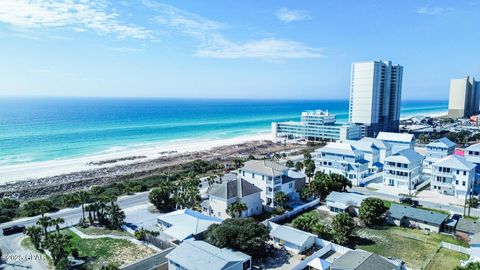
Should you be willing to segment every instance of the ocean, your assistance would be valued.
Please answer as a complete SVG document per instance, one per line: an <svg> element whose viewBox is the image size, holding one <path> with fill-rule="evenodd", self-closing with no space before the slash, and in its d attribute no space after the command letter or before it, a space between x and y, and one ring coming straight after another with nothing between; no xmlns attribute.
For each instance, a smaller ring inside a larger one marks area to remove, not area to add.
<svg viewBox="0 0 480 270"><path fill-rule="evenodd" d="M338 121L345 122L348 117L348 100L231 100L136 98L0 98L0 166L43 161L66 159L96 154L107 153L152 144L194 139L223 139L270 131L271 121L299 120L302 111L316 109L327 110L336 114ZM401 117L446 112L448 101L402 101Z"/></svg>

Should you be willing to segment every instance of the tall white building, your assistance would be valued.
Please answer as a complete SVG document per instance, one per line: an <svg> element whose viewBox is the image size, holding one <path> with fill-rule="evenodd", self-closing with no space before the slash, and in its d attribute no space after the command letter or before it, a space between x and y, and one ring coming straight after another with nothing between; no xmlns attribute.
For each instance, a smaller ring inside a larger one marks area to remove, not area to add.
<svg viewBox="0 0 480 270"><path fill-rule="evenodd" d="M361 124L365 126L364 134L370 137L374 137L381 131L387 131L398 132L399 128L401 95L402 87L403 67L397 64L392 64L391 61L386 62L380 61L370 61L368 62L361 62L353 63L351 67L350 101L349 114L349 121L356 124Z"/></svg>
<svg viewBox="0 0 480 270"><path fill-rule="evenodd" d="M460 79L452 79L450 82L450 92L449 97L448 116L451 118L462 118L471 116L479 113L480 99L480 83L472 77L467 76L467 77Z"/></svg>

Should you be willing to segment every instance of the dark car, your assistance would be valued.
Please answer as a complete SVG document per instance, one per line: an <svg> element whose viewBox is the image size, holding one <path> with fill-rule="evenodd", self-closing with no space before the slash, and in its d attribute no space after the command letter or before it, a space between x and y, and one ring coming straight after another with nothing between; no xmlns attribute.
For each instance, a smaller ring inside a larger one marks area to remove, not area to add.
<svg viewBox="0 0 480 270"><path fill-rule="evenodd" d="M5 236L14 234L19 233L23 233L25 230L25 226L15 226L17 225L9 227L3 229L3 235L5 235Z"/></svg>
<svg viewBox="0 0 480 270"><path fill-rule="evenodd" d="M413 200L411 198L407 197L401 197L399 200L400 203L405 204L410 204L410 206L413 202Z"/></svg>

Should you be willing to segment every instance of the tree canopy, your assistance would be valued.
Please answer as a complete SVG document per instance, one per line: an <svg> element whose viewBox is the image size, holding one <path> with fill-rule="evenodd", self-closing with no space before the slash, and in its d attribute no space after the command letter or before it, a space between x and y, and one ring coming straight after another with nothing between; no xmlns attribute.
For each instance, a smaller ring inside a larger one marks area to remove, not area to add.
<svg viewBox="0 0 480 270"><path fill-rule="evenodd" d="M333 218L332 223L332 228L331 232L333 241L340 245L347 244L352 233L355 228L355 224L353 218L348 215L349 214L343 213L339 213Z"/></svg>
<svg viewBox="0 0 480 270"><path fill-rule="evenodd" d="M381 199L377 198L370 197L370 198L365 199L361 204L359 211L359 218L368 226L380 224L383 222L383 215L388 209L384 204L384 203Z"/></svg>
<svg viewBox="0 0 480 270"><path fill-rule="evenodd" d="M267 228L263 225L254 221L253 219L239 218L225 219L221 224L214 224L209 227L205 233L205 240L210 243L220 248L229 248L243 252L253 257L264 257L267 246L267 242L269 239L269 233Z"/></svg>

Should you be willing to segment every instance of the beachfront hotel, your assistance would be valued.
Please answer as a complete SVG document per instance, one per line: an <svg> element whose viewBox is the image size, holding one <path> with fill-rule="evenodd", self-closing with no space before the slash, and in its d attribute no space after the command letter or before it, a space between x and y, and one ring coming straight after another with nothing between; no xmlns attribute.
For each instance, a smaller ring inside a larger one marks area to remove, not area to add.
<svg viewBox="0 0 480 270"><path fill-rule="evenodd" d="M353 63L351 67L350 101L349 112L349 122L357 124L363 125L363 135L370 137L374 137L381 131L399 132L400 107L402 88L403 67L390 61L386 62L382 61L370 61L368 62L361 62Z"/></svg>
<svg viewBox="0 0 480 270"><path fill-rule="evenodd" d="M282 137L290 139L303 139L311 141L320 141L325 140L332 141L355 140L361 138L361 127L356 125L336 122L336 116L327 111L317 110L310 111L305 111L301 113L301 122L296 122L292 121L288 122L272 122L272 135L277 138Z"/></svg>
<svg viewBox="0 0 480 270"><path fill-rule="evenodd" d="M450 82L449 105L448 106L448 117L453 118L464 118L469 117L473 115L479 114L480 100L480 82L475 80L473 77L468 76L460 79L452 79Z"/></svg>

